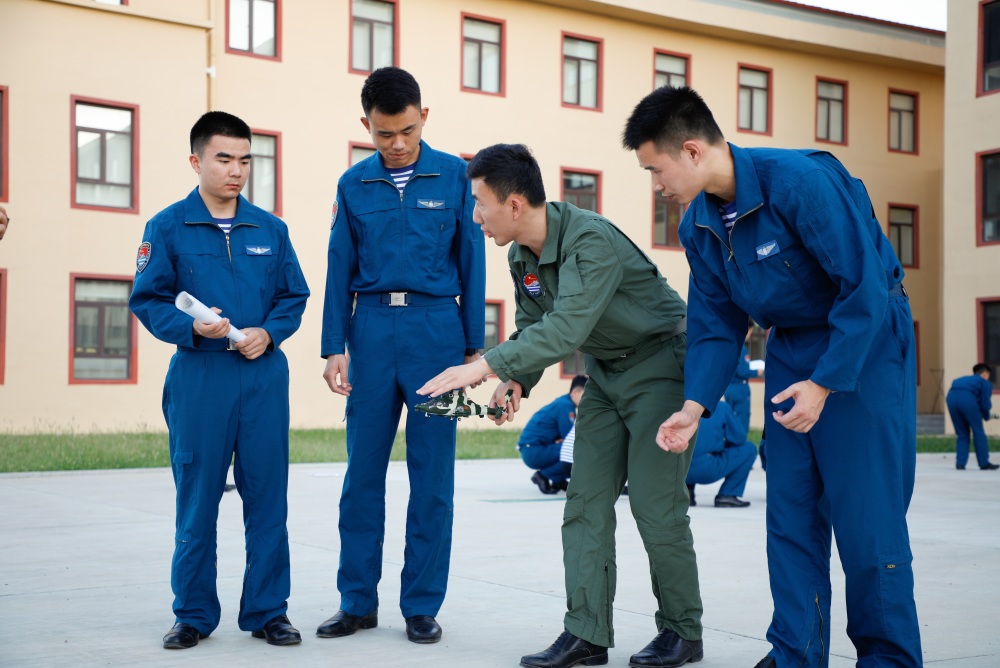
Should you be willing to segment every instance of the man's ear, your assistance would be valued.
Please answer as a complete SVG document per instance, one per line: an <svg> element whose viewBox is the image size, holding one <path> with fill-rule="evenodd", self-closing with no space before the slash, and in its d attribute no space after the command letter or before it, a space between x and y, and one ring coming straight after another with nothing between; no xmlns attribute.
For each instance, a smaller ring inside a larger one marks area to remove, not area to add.
<svg viewBox="0 0 1000 668"><path fill-rule="evenodd" d="M369 120L367 116L363 116L359 119L365 128L369 133L371 132Z"/></svg>
<svg viewBox="0 0 1000 668"><path fill-rule="evenodd" d="M681 149L682 155L689 157L696 165L704 158L704 148L701 143L695 140L688 140L683 143Z"/></svg>
<svg viewBox="0 0 1000 668"><path fill-rule="evenodd" d="M192 168L197 174L200 174L201 168L199 155L192 153L189 157L189 161Z"/></svg>
<svg viewBox="0 0 1000 668"><path fill-rule="evenodd" d="M526 201L519 195L513 194L509 196L507 204L512 207L513 220L517 220L524 212L526 207Z"/></svg>

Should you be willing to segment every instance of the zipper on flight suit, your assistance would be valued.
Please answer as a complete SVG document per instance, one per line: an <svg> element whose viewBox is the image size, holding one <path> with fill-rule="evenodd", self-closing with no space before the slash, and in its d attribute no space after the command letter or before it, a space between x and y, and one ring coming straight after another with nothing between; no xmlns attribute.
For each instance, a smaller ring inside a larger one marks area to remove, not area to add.
<svg viewBox="0 0 1000 668"><path fill-rule="evenodd" d="M720 237L716 231L709 226L695 223L695 226L701 228L709 230L724 246L729 252L729 256L726 261L732 261L734 258L734 252L732 244L732 233L735 228L736 223L744 217L762 208L763 204L762 202L753 208L737 216L729 230L728 235L728 243Z"/></svg>

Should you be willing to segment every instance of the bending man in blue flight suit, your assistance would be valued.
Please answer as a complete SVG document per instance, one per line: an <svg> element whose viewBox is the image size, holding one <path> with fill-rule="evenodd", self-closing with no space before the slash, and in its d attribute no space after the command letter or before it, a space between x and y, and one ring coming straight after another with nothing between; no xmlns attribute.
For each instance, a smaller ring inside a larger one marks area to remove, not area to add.
<svg viewBox="0 0 1000 668"><path fill-rule="evenodd" d="M830 646L830 560L832 527L846 576L847 632L857 649L859 668L921 666L922 660L906 514L914 483L916 414L913 326L901 268L878 222L864 187L829 153L761 148L745 149L726 143L705 102L692 89L663 87L643 98L629 118L623 136L624 147L635 151L641 166L651 172L654 190L689 206L679 230L690 268L685 405L662 424L657 442L667 451L685 450L703 415L712 413L733 375L749 316L763 327L773 327L768 343L765 400L777 410L764 416L767 436L767 545L774 614L767 636L774 648L758 667L828 666ZM735 213L727 230L722 216Z"/></svg>
<svg viewBox="0 0 1000 668"><path fill-rule="evenodd" d="M406 444L410 489L400 601L409 640L420 644L440 641L441 629L435 618L444 600L449 569L452 534L456 421L414 415L414 406L425 400L414 392L428 378L453 365L478 359L484 340L485 304L485 247L483 235L472 219L472 201L463 159L431 149L420 137L429 109L421 107L420 87L410 74L396 67L377 68L365 81L361 94L364 124L378 152L347 170L339 180L330 237L321 354L327 361L323 376L333 392L346 396L348 466L341 495L339 524L341 552L337 584L341 595L340 610L316 630L320 637L338 637L376 626L385 524L385 476L403 405L407 405Z"/></svg>
<svg viewBox="0 0 1000 668"><path fill-rule="evenodd" d="M744 492L749 474L757 455L757 447L747 440L739 419L727 403L719 403L715 412L709 417L701 419L694 453L686 481L691 493L691 505L695 505L693 489L696 484L709 484L725 479L714 501L716 507L740 508L749 506L750 502L739 499Z"/></svg>
<svg viewBox="0 0 1000 668"><path fill-rule="evenodd" d="M562 443L574 425L577 408L583 395L587 379L587 375L577 375L572 379L569 393L558 398L534 413L522 432L517 446L522 459L528 467L537 470L531 479L543 494L554 494L567 488L568 474L560 458Z"/></svg>
<svg viewBox="0 0 1000 668"><path fill-rule="evenodd" d="M740 356L736 371L724 394L724 398L731 408L742 428L741 442L746 440L749 429L751 410L751 393L748 380L759 377L760 373L750 368L750 355L748 347L744 343ZM751 336L749 331L747 337Z"/></svg>
<svg viewBox="0 0 1000 668"><path fill-rule="evenodd" d="M278 346L298 329L309 292L283 221L251 204L240 195L251 170L251 130L241 119L217 110L203 115L191 130L191 165L199 176L199 186L183 200L158 213L147 223L139 249L130 309L154 336L177 347L167 372L163 395L176 495L176 541L171 575L176 623L163 640L165 649L191 648L218 627L221 609L216 586L216 522L230 461L244 508L247 560L238 622L240 628L279 646L302 641L286 616L290 584L289 546L286 526L289 410L287 360ZM199 322L174 307L175 296L185 290L226 317L213 326ZM231 322L247 336L243 341L230 345L226 337Z"/></svg>
<svg viewBox="0 0 1000 668"><path fill-rule="evenodd" d="M946 402L956 434L956 469L965 470L969 456L970 430L980 470L993 470L1000 469L1000 465L990 463L988 440L982 421L989 420L991 415L993 386L990 380L991 370L988 364L980 363L973 366L973 374L955 379L946 397Z"/></svg>

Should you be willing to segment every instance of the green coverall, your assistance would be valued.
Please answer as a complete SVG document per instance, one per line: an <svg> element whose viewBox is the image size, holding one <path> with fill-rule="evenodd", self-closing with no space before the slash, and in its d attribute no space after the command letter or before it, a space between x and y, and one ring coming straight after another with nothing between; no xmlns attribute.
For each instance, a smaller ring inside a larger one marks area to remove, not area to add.
<svg viewBox="0 0 1000 668"><path fill-rule="evenodd" d="M702 608L695 555L687 511L689 502L685 481L695 444L679 455L663 451L654 442L659 425L683 404L686 306L649 258L615 226L597 214L560 202L547 203L547 237L539 259L526 247L513 243L507 253L517 297L516 332L506 341L484 354L501 381L514 380L523 386L526 397L547 367L561 361L578 349L585 353L589 381L578 411L574 464L566 502L562 531L567 598L566 631L599 646L613 647L612 608L616 584L615 533L616 523L615 503L627 479L630 505L649 559L653 591L659 607L655 615L657 630L668 627L687 640L702 639Z"/></svg>

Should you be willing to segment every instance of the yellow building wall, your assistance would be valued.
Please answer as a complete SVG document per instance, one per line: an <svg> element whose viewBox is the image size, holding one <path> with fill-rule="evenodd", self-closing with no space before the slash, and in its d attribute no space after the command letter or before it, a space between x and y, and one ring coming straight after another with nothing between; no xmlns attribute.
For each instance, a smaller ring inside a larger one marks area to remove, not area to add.
<svg viewBox="0 0 1000 668"><path fill-rule="evenodd" d="M319 350L330 207L338 177L348 165L349 142L371 143L361 124L359 93L365 75L348 72L349 5L347 0L282 2L280 60L226 53L224 0L132 0L126 8L95 6L86 0L9 0L0 4L0 24L11 27L5 50L18 56L0 58L0 86L9 86L11 124L9 208L16 221L0 246L0 269L7 269L6 377L0 388L0 430L163 428L159 394L172 349L139 328L137 385L69 384L70 272L130 277L145 220L195 187L197 181L187 162L187 132L197 116L210 108L235 112L257 130L281 132L282 212L312 291L300 331L283 347L290 360L292 424L297 427L341 427L345 404L325 387ZM943 36L764 3L733 0L729 12L706 0L594 2L528 2L520 0L399 0L399 64L417 77L430 113L423 137L434 148L467 155L495 142L526 142L539 160L550 200L561 198L560 168L576 168L601 172L601 210L649 253L682 297L687 293L687 264L681 251L651 248L653 204L649 177L620 145L620 131L634 104L653 87L653 48L690 54L690 84L705 96L729 141L748 146L822 147L832 151L867 184L879 219L885 221L889 202L919 206L920 268L907 270L907 285L921 329L921 412L935 409L931 369L941 368L940 306L944 77ZM140 164L139 214L70 209L69 101L71 94L139 105ZM506 95L501 97L460 91L461 11L505 21ZM603 39L603 84L601 112L561 106L561 32ZM772 69L773 134L765 136L736 131L738 62ZM843 147L814 141L816 76L849 81L849 144ZM888 153L888 88L919 92L920 151L916 156ZM503 334L513 330L514 312L504 250L487 244L488 299L505 301ZM522 427L532 411L568 389L569 381L550 369L514 424ZM762 422L762 384L754 384L754 424ZM486 428L488 422L476 419L461 426ZM485 401L490 392L480 387L472 396Z"/></svg>

